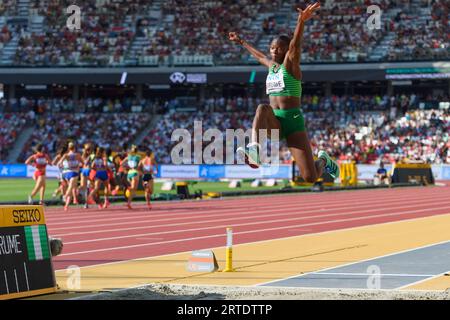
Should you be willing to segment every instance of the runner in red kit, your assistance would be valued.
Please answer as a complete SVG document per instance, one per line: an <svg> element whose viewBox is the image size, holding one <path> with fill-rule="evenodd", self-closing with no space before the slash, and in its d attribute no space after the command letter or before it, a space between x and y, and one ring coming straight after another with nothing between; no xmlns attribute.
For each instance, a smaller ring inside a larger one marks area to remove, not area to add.
<svg viewBox="0 0 450 320"><path fill-rule="evenodd" d="M39 204L44 205L44 200L46 184L46 169L47 165L51 163L50 157L42 151L44 150L43 145L39 144L36 148L36 152L25 161L25 164L34 166L36 169L34 173L33 178L35 181L35 186L28 198L28 203L33 205L33 198L40 190L40 199Z"/></svg>

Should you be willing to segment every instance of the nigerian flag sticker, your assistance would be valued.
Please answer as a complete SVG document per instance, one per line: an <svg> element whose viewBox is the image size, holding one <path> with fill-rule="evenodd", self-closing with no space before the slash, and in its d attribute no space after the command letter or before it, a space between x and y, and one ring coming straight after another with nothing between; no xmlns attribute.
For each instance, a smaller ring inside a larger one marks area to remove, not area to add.
<svg viewBox="0 0 450 320"><path fill-rule="evenodd" d="M45 225L36 225L34 226L25 226L25 234L28 253L29 259L30 261L37 260L42 260L50 258L46 227Z"/></svg>

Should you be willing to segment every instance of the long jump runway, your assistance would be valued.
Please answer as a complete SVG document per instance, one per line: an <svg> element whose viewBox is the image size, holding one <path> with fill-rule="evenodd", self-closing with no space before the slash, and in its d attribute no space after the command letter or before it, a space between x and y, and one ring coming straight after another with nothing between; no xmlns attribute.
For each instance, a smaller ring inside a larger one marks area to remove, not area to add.
<svg viewBox="0 0 450 320"><path fill-rule="evenodd" d="M68 213L56 208L46 208L47 227L51 236L63 238L65 251L54 260L58 284L63 289L68 288L67 281L71 274L67 268L81 267L81 290L92 291L132 287L155 282L193 284L252 285L330 288L367 288L368 277L379 275L381 288L391 289L410 288L443 290L450 286L446 272L450 270L450 187L411 187L405 188L281 195L213 200L154 203L152 211L137 203L134 210L129 210L122 205L113 206L107 210L71 208ZM222 270L225 265L226 227L233 227L233 251L235 272L191 273L186 270L186 263L192 250L213 249Z"/></svg>

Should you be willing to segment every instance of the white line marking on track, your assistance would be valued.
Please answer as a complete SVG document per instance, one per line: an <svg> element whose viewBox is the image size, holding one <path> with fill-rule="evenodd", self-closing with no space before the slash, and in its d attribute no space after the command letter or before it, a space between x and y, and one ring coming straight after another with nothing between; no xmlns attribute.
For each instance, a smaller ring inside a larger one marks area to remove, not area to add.
<svg viewBox="0 0 450 320"><path fill-rule="evenodd" d="M203 224L213 222L219 222L245 220L256 218L278 217L286 215L290 216L297 214L285 209L291 209L295 210L299 208L292 204L286 207L278 209L269 208L265 210L248 211L243 213L241 212L234 214L223 214L222 216L238 215L238 217L221 219L220 217L211 217L213 220L207 220L184 222L179 222L171 224L166 224L156 225L153 223L160 221L164 221L164 219L151 221L152 225L129 228L109 229L102 229L91 231L82 232L60 233L54 234L54 237L63 237L67 236L91 234L114 232L121 232L133 230L148 229L160 228L177 226L188 225ZM348 211L344 213L336 213L315 215L305 216L306 213L315 213L317 210L301 211L298 217L289 219L292 219L324 218L339 215L348 215L354 213L376 212L388 209L395 209L414 208L418 206L418 204L407 206L404 205L398 206L387 205L378 207L374 209L361 211ZM346 209L353 209L355 206L342 206L340 207L322 211L322 212L333 211L340 211ZM447 200L440 202L433 200L432 204L442 203L447 204ZM277 219L277 221L291 221L288 219ZM105 225L96 225L97 228L107 226ZM202 229L186 229L189 230L204 230ZM421 202L420 205L425 206L425 203ZM261 213L266 213L270 213L266 215L261 215ZM279 214L273 214L276 212L282 212ZM51 229L52 234L55 230ZM124 226L125 223L119 224ZM140 224L144 223L143 220ZM249 213L255 213L253 215Z"/></svg>
<svg viewBox="0 0 450 320"><path fill-rule="evenodd" d="M53 220L47 219L50 225L54 226L63 225L66 227L59 228L53 228L53 230L78 229L86 228L85 224L74 228L72 224L81 224L87 221L91 224L94 222L117 221L128 220L132 219L132 222L120 222L113 224L102 224L102 226L141 223L142 218L147 218L152 222L156 218L164 217L159 221L165 221L180 220L174 216L186 216L186 219L198 218L201 219L206 213L213 212L219 215L228 212L236 212L241 215L248 207L236 207L230 208L217 206L206 209L199 209L197 213L190 210L172 213L170 209L157 214L137 214L136 212L124 213L118 213L119 217L104 217L97 219L92 219L92 217L83 215L75 220L68 216L60 217L61 222L52 222ZM346 207L351 203L353 207L359 204L364 205L371 201L379 201L378 197L368 198L362 200L357 200L345 199L335 200L327 205L316 203L318 202L304 203L301 206L302 210L306 209L323 210L333 207L340 207L340 204ZM285 201L276 202L272 201L261 201L254 205L246 205L250 208L266 208L268 205L273 206L282 207L287 206L291 208L292 204ZM383 204L392 203L399 203L406 200L410 201L409 197L401 198L397 196L391 197L383 197ZM448 197L438 196L431 196L423 197L412 200L418 202L426 200L434 200L445 199ZM70 221L71 227L66 226ZM324 207L319 208L320 204ZM98 217L97 213L94 217Z"/></svg>
<svg viewBox="0 0 450 320"><path fill-rule="evenodd" d="M388 254L374 257L353 262L322 269L306 273L300 274L277 280L273 280L268 282L261 283L254 286L263 286L268 284L287 280L299 277L303 277L307 275L321 273L321 272L353 265L380 259L404 253L411 252L418 250L423 249L441 244L448 243L450 242L449 239L441 242L430 244L410 249L403 250Z"/></svg>
<svg viewBox="0 0 450 320"><path fill-rule="evenodd" d="M354 218L333 220L325 221L317 223L313 223L293 225L282 227L260 229L248 231L234 232L234 235L254 233L262 232L267 231L272 231L284 229L289 229L293 227L297 227L317 225L331 224L339 222L343 222L363 220L371 219L381 217L385 217L411 214L413 212L422 212L426 211L435 210L435 207L430 209L426 209L411 211L403 213L395 213L376 215L361 217ZM186 241L190 241L202 239L207 239L219 237L225 237L225 234L221 233L222 234L211 235L199 237L184 238L180 239L166 241L147 244L140 244L118 247L117 247L89 250L77 252L73 252L59 255L61 256L65 256L88 253L108 251L125 249L141 247L171 243L174 243ZM445 207L441 207L441 209L450 209L450 205ZM87 242L91 242L99 239L93 239L95 240L82 241L82 243ZM208 229L214 229L219 227L209 227ZM187 230L180 230L177 232L184 232ZM219 226L221 228L225 228L225 226ZM156 234L166 234L161 232ZM79 242L73 242L76 243L81 243Z"/></svg>
<svg viewBox="0 0 450 320"><path fill-rule="evenodd" d="M377 276L384 277L382 276L391 277L430 277L435 275L410 274L383 274L375 273L377 274L371 273L343 273L323 272L315 272L311 274L314 275L330 275L351 276L365 276L363 277L372 276Z"/></svg>
<svg viewBox="0 0 450 320"><path fill-rule="evenodd" d="M237 223L217 225L199 228L183 229L178 229L167 231L161 231L138 234L130 234L123 236L118 236L102 238L98 238L68 242L64 243L67 245L105 241L120 239L132 238L142 236L144 236L183 233L193 231L213 230L230 226L235 227L250 226L273 223L288 222L302 220L306 220L318 218L323 218L344 216L360 214L370 212L380 212L384 209L379 208L375 209L362 211L348 211L344 213L337 213L322 215L289 218L285 219L280 219L259 221L255 221L247 223ZM362 218L378 217L395 215L410 214L420 212L435 210L434 208L415 210L405 212L400 209L411 207L418 207L415 205L412 206L390 207L390 209L400 208L396 213L389 213L381 215L369 215L361 217ZM204 222L214 222L235 221L235 219L218 219ZM302 226L317 225L315 224L302 224L298 225L289 226L291 230L297 226ZM348 221L345 219L340 220L327 220L322 222L333 221L339 222L342 221ZM272 215L268 215L266 216L259 216L262 217L277 217ZM450 208L450 206L445 207L440 208L442 209ZM182 224L169 225L172 226L177 226ZM279 229L283 229L286 227L279 227ZM149 226L148 228L153 228L153 226ZM60 237L65 235L56 235ZM316 223L320 225L322 223Z"/></svg>
<svg viewBox="0 0 450 320"><path fill-rule="evenodd" d="M433 218L433 216L425 216L427 217L410 218L412 219L391 221L359 226L349 227L340 229L328 230L310 234L298 235L279 238L261 240L235 244L234 243L233 247L237 247L255 244L262 244L267 242L271 242L284 241L289 239L311 237L315 237L332 233L340 233L347 232L353 230L371 228L375 226L380 226L403 223L408 222L413 222ZM192 252L192 250L188 250L167 254L157 255L131 259L111 262L95 264L84 266L79 269L86 269L105 266L127 263L135 261L143 261L151 259L170 257L175 255L188 254ZM225 246L217 246L215 247L207 247L203 248L212 250L225 248ZM61 269L57 269L54 271L63 271L67 269L65 268ZM443 214L443 216L450 216L450 212L446 214ZM333 267L324 270L332 269Z"/></svg>
<svg viewBox="0 0 450 320"><path fill-rule="evenodd" d="M185 209L187 205L192 209L204 206L203 202L213 201L215 203L207 204L219 206L211 209L223 209L223 204L237 206L248 205L248 200L247 202L243 199L236 199L232 200L226 199L213 199L200 202L196 201L194 202L185 200L185 202L178 205L170 203L166 205L160 204L155 205L155 211L147 212L142 216L147 216L149 212L153 218L160 211L164 211L165 216L171 211L175 211ZM54 222L60 220L66 222L70 220L82 219L89 219L91 222L93 217L97 218L99 213L103 210L90 211L88 214L85 210L79 210L75 209L73 213L80 213L80 215L75 215L69 214L61 216L56 210L47 211L47 219ZM316 195L315 198L301 201L302 205L307 205L311 204L317 207L317 199L322 203L327 201L327 198L332 198L334 202L358 202L358 200L353 198L355 195L361 196L361 194L352 193L340 194L339 198L333 193ZM294 202L298 199L299 194L292 196L275 196L269 200L258 199L258 204L265 203L276 204L285 203L292 199ZM382 196L383 201L390 199L410 199L410 195L405 195L404 191L401 192L402 195L392 193L396 191L392 191ZM136 211L131 211L127 209L120 209L109 212L109 216L123 215L132 216L137 216ZM379 201L381 195L371 196L369 195L363 198L364 204L372 200ZM421 190L420 197L431 196L436 197L436 193L425 192L428 190ZM439 196L439 198L446 197L450 194L450 192ZM182 211L186 214L193 214L192 210L188 211ZM138 207L139 211L145 207ZM312 198L311 193L308 198ZM419 199L416 195L415 199ZM100 221L103 221L103 217Z"/></svg>
<svg viewBox="0 0 450 320"><path fill-rule="evenodd" d="M450 270L447 271L436 275L433 275L429 277L429 278L417 281L400 287L396 288L396 290L403 290L408 287L417 285L424 282L429 281L436 278L443 276L449 272Z"/></svg>

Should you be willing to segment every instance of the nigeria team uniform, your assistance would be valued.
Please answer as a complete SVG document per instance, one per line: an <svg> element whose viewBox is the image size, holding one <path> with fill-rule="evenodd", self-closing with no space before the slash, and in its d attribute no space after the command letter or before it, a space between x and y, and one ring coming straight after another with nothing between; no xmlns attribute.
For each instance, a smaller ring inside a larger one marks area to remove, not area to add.
<svg viewBox="0 0 450 320"><path fill-rule="evenodd" d="M284 65L273 64L269 69L268 75L266 81L266 93L270 96L281 96L301 98L302 90L301 80L297 79L289 73ZM288 109L272 109L276 118L280 124L280 139L284 139L293 133L305 131L305 122L303 113L300 106ZM238 148L238 152L243 154L248 164L253 168L258 168L261 163L259 155L259 145L256 143L251 143L245 148ZM339 177L339 166L330 158L326 152L320 151L318 156L326 162L325 169L333 178Z"/></svg>

